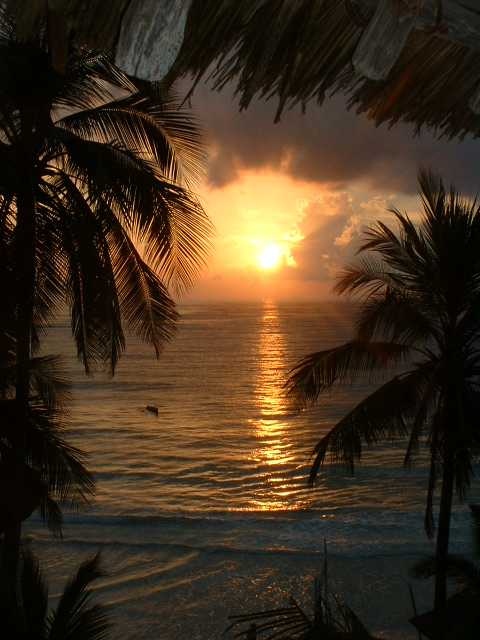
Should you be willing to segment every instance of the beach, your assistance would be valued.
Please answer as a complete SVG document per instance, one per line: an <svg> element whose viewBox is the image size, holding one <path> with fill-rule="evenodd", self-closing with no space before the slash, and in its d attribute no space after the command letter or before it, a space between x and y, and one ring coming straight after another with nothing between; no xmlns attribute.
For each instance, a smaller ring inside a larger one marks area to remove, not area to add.
<svg viewBox="0 0 480 640"><path fill-rule="evenodd" d="M312 610L314 578L324 576L326 542L329 593L349 605L376 636L398 640L418 637L407 618L414 614L408 588L408 566L434 548L423 529L426 488L426 458L421 456L409 472L402 468L404 444L386 445L367 452L352 476L327 464L314 490L307 486L310 453L318 440L367 389L361 387L334 389L311 410L296 414L285 401L283 385L292 366L302 355L348 340L353 312L343 302L281 302L266 300L253 303L193 303L181 305L179 332L158 362L149 348L131 337L114 379L85 376L75 358L67 316L63 316L47 337L45 352L65 353L65 367L73 382L72 442L89 452L97 483L96 504L87 512L66 515L63 541L55 540L35 516L24 526L24 540L40 553L55 596L65 580L83 558L101 549L107 576L99 580L94 596L109 605L114 624L112 637L123 639L183 638L205 640L220 638L230 623L227 616L284 605L292 595L309 614ZM464 554L470 549L469 507L456 504L452 519L451 549ZM431 607L431 584L412 583L419 611ZM474 485L470 498L474 502L479 490ZM146 409L148 405L158 406L158 414Z"/></svg>

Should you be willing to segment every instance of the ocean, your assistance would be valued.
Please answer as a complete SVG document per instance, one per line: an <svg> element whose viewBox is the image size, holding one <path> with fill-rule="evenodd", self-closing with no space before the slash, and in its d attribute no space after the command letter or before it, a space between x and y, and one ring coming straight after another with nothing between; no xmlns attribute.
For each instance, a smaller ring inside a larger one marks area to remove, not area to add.
<svg viewBox="0 0 480 640"><path fill-rule="evenodd" d="M380 446L366 453L353 476L327 463L315 489L307 486L310 453L319 439L368 389L360 387L333 388L314 408L296 414L286 403L283 386L294 363L303 355L346 341L352 333L353 308L346 302L289 302L266 300L255 302L182 303L178 333L158 361L150 348L131 336L114 378L87 377L76 360L68 317L61 317L47 337L44 353L64 353L65 368L72 382L71 442L88 452L98 486L94 507L77 514L66 513L63 540L55 539L35 515L24 525L24 539L39 555L55 597L82 560L101 550L107 576L97 582L94 597L108 605L113 624L111 637L120 640L209 640L234 637L237 627L223 635L230 623L229 616L286 605L292 596L307 613L312 612L315 578L323 574L326 559L328 591L350 606L376 636L398 640L419 637L407 619L414 614L409 592L408 568L418 557L435 551L423 528L427 478L425 455L407 472L402 465L405 443ZM470 517L467 505L455 505L452 521L451 551L470 552ZM430 608L432 583L412 582L417 609L422 612ZM479 495L477 482L469 498L473 502ZM146 409L147 405L158 405L158 415Z"/></svg>

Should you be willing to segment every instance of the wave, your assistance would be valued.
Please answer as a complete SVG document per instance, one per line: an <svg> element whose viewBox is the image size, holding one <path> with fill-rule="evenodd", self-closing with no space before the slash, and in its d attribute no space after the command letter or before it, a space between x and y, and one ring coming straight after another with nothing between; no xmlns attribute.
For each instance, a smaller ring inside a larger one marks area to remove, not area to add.
<svg viewBox="0 0 480 640"><path fill-rule="evenodd" d="M348 514L332 512L328 515L310 511L264 513L254 512L203 514L154 514L150 515L140 514L107 515L93 513L66 517L65 522L65 538L69 544L84 546L88 548L106 548L123 553L142 553L147 555L163 550L169 555L192 553L203 555L220 555L322 557L325 540L331 557L360 558L398 556L406 553L427 554L429 542L422 528L422 519L407 512L396 514L389 513L378 519L359 510ZM453 528L452 537L458 539L464 547L468 547L465 533L465 520L461 519ZM28 532L36 540L45 540L44 534Z"/></svg>

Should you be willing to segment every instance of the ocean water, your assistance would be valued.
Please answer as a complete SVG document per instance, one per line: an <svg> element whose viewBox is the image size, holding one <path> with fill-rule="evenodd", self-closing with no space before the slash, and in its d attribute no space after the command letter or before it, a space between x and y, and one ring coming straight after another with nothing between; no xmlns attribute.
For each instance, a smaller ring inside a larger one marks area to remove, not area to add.
<svg viewBox="0 0 480 640"><path fill-rule="evenodd" d="M110 606L113 639L209 640L234 637L235 629L222 636L230 623L229 616L287 604L291 595L308 614L312 609L315 577L321 576L327 559L329 592L348 604L376 636L397 640L418 637L407 619L414 614L408 588L408 567L419 557L435 549L422 530L427 476L424 457L409 472L402 469L403 443L368 450L353 476L327 464L314 490L307 486L310 453L321 436L367 391L361 387L335 389L310 410L295 414L285 402L283 386L293 365L302 355L337 344L350 337L353 313L349 304L336 302L295 303L266 300L257 302L182 304L178 333L157 362L150 348L131 336L114 379L85 376L75 357L67 316L61 318L48 335L45 352L65 354L65 366L73 385L72 442L90 453L97 484L96 502L90 510L66 515L63 540L55 540L35 516L24 527L24 540L40 554L54 597L81 560L101 550L107 576L98 581L94 596ZM470 518L467 506L456 504L452 521L451 550L468 553L470 546ZM412 583L418 611L431 608L431 583ZM158 405L158 415L146 410L147 405ZM478 486L473 487L471 501L478 495Z"/></svg>

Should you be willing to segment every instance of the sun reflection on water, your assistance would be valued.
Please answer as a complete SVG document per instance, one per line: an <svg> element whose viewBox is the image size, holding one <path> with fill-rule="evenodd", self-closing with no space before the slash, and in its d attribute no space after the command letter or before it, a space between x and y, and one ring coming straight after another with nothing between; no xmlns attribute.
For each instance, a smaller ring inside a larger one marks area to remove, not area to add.
<svg viewBox="0 0 480 640"><path fill-rule="evenodd" d="M263 314L257 342L257 358L258 374L256 380L256 393L257 405L262 415L267 417L286 414L283 392L283 384L286 365L286 350L285 337L282 330L277 307L275 302L271 300L265 300Z"/></svg>
<svg viewBox="0 0 480 640"><path fill-rule="evenodd" d="M293 475L295 460L292 450L293 446L290 435L283 387L288 366L286 342L276 302L272 300L265 300L256 346L256 365L257 375L255 381L255 403L259 414L258 418L251 420L257 445L251 456L259 467L265 467L264 475L269 487L254 499L254 508L264 510L275 510L296 508L292 503L292 495L299 488Z"/></svg>

